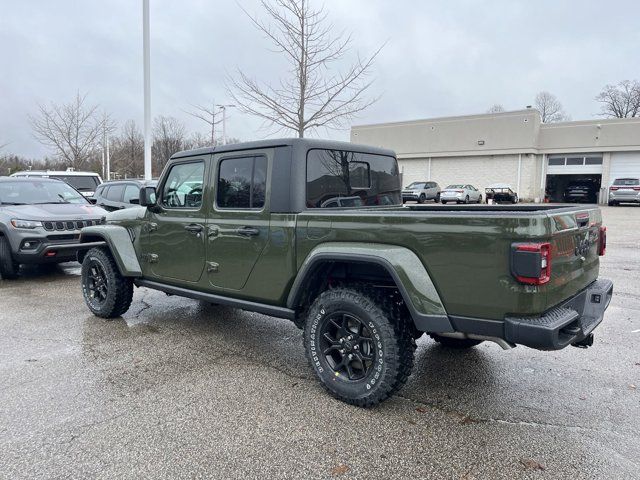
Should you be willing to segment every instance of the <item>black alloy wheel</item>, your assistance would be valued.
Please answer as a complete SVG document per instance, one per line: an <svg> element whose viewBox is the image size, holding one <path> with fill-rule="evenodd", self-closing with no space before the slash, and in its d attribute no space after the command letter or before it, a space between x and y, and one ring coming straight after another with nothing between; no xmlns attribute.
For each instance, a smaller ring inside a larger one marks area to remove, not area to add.
<svg viewBox="0 0 640 480"><path fill-rule="evenodd" d="M120 316L127 311L132 301L133 293L133 282L131 278L122 276L110 252L103 248L93 248L87 252L82 263L81 274L81 283L83 295L87 305L94 315L105 318L112 318Z"/></svg>
<svg viewBox="0 0 640 480"><path fill-rule="evenodd" d="M338 375L344 375L350 380L360 380L366 377L371 370L376 356L373 340L370 332L361 319L347 312L339 311L332 314L323 325L320 344L322 353L331 369Z"/></svg>

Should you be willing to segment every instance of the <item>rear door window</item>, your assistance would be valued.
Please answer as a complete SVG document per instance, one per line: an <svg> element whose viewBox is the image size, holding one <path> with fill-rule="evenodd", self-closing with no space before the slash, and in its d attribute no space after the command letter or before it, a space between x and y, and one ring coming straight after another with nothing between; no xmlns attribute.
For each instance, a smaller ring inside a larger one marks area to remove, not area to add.
<svg viewBox="0 0 640 480"><path fill-rule="evenodd" d="M229 209L258 209L263 207L265 202L267 163L267 159L263 156L247 156L243 157L228 158L220 161L219 168L216 201L218 208Z"/></svg>
<svg viewBox="0 0 640 480"><path fill-rule="evenodd" d="M117 202L121 202L122 196L124 189L124 185L119 184L121 185L111 185L106 195L106 199L110 201Z"/></svg>

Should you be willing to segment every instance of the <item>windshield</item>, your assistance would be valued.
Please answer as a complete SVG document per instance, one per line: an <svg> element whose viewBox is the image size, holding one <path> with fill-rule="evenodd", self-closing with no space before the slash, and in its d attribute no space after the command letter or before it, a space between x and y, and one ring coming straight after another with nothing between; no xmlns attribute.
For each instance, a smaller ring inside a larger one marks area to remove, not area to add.
<svg viewBox="0 0 640 480"><path fill-rule="evenodd" d="M94 191L99 183L97 176L87 175L51 175L50 178L58 179L63 181L70 185L79 191Z"/></svg>
<svg viewBox="0 0 640 480"><path fill-rule="evenodd" d="M425 183L415 182L406 187L408 189L424 189L426 188L426 184Z"/></svg>
<svg viewBox="0 0 640 480"><path fill-rule="evenodd" d="M445 188L447 189L457 189L464 188L464 186L462 185L450 185Z"/></svg>
<svg viewBox="0 0 640 480"><path fill-rule="evenodd" d="M43 181L34 179L30 181L8 181L0 182L0 204L20 205L25 204L68 203L85 204L89 203L84 197L66 183L53 181Z"/></svg>
<svg viewBox="0 0 640 480"><path fill-rule="evenodd" d="M613 184L616 185L631 186L635 186L640 185L640 179L635 179L627 178L625 179L616 179Z"/></svg>

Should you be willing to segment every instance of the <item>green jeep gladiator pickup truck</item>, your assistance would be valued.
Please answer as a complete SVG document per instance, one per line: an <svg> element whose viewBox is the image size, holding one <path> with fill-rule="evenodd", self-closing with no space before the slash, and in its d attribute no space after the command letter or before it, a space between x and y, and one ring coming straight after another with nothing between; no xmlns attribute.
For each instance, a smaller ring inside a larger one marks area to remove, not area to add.
<svg viewBox="0 0 640 480"><path fill-rule="evenodd" d="M601 321L612 296L612 281L598 278L599 260L607 245L599 209L593 206L531 205L402 206L401 180L393 151L339 142L301 139L263 141L196 150L173 154L155 187L144 187L140 193L140 207L111 213L104 224L82 229L81 240L92 247L78 253L82 266L82 292L92 313L105 318L121 316L130 307L134 286L290 319L304 331L303 340L309 362L322 384L337 398L355 405L371 406L389 397L405 383L413 367L415 340L425 332L446 347L468 348L488 339L508 349L518 344L541 350L555 350L571 345L586 347L593 343L593 330Z"/></svg>

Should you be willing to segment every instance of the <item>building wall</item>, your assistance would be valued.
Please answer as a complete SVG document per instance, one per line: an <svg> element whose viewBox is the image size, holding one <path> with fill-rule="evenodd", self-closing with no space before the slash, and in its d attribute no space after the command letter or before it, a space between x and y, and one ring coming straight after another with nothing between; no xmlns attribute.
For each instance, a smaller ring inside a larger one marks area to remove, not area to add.
<svg viewBox="0 0 640 480"><path fill-rule="evenodd" d="M407 185L412 182L429 180L436 181L443 188L451 184L471 184L482 191L491 184L498 183L507 183L517 190L518 180L518 155L507 155L472 156L462 157L431 157L431 175L429 179L429 158L408 159L399 157L398 161L403 177L403 185ZM525 154L522 158L520 177L520 188L518 193L522 200L533 200L538 194L536 188L536 156Z"/></svg>

